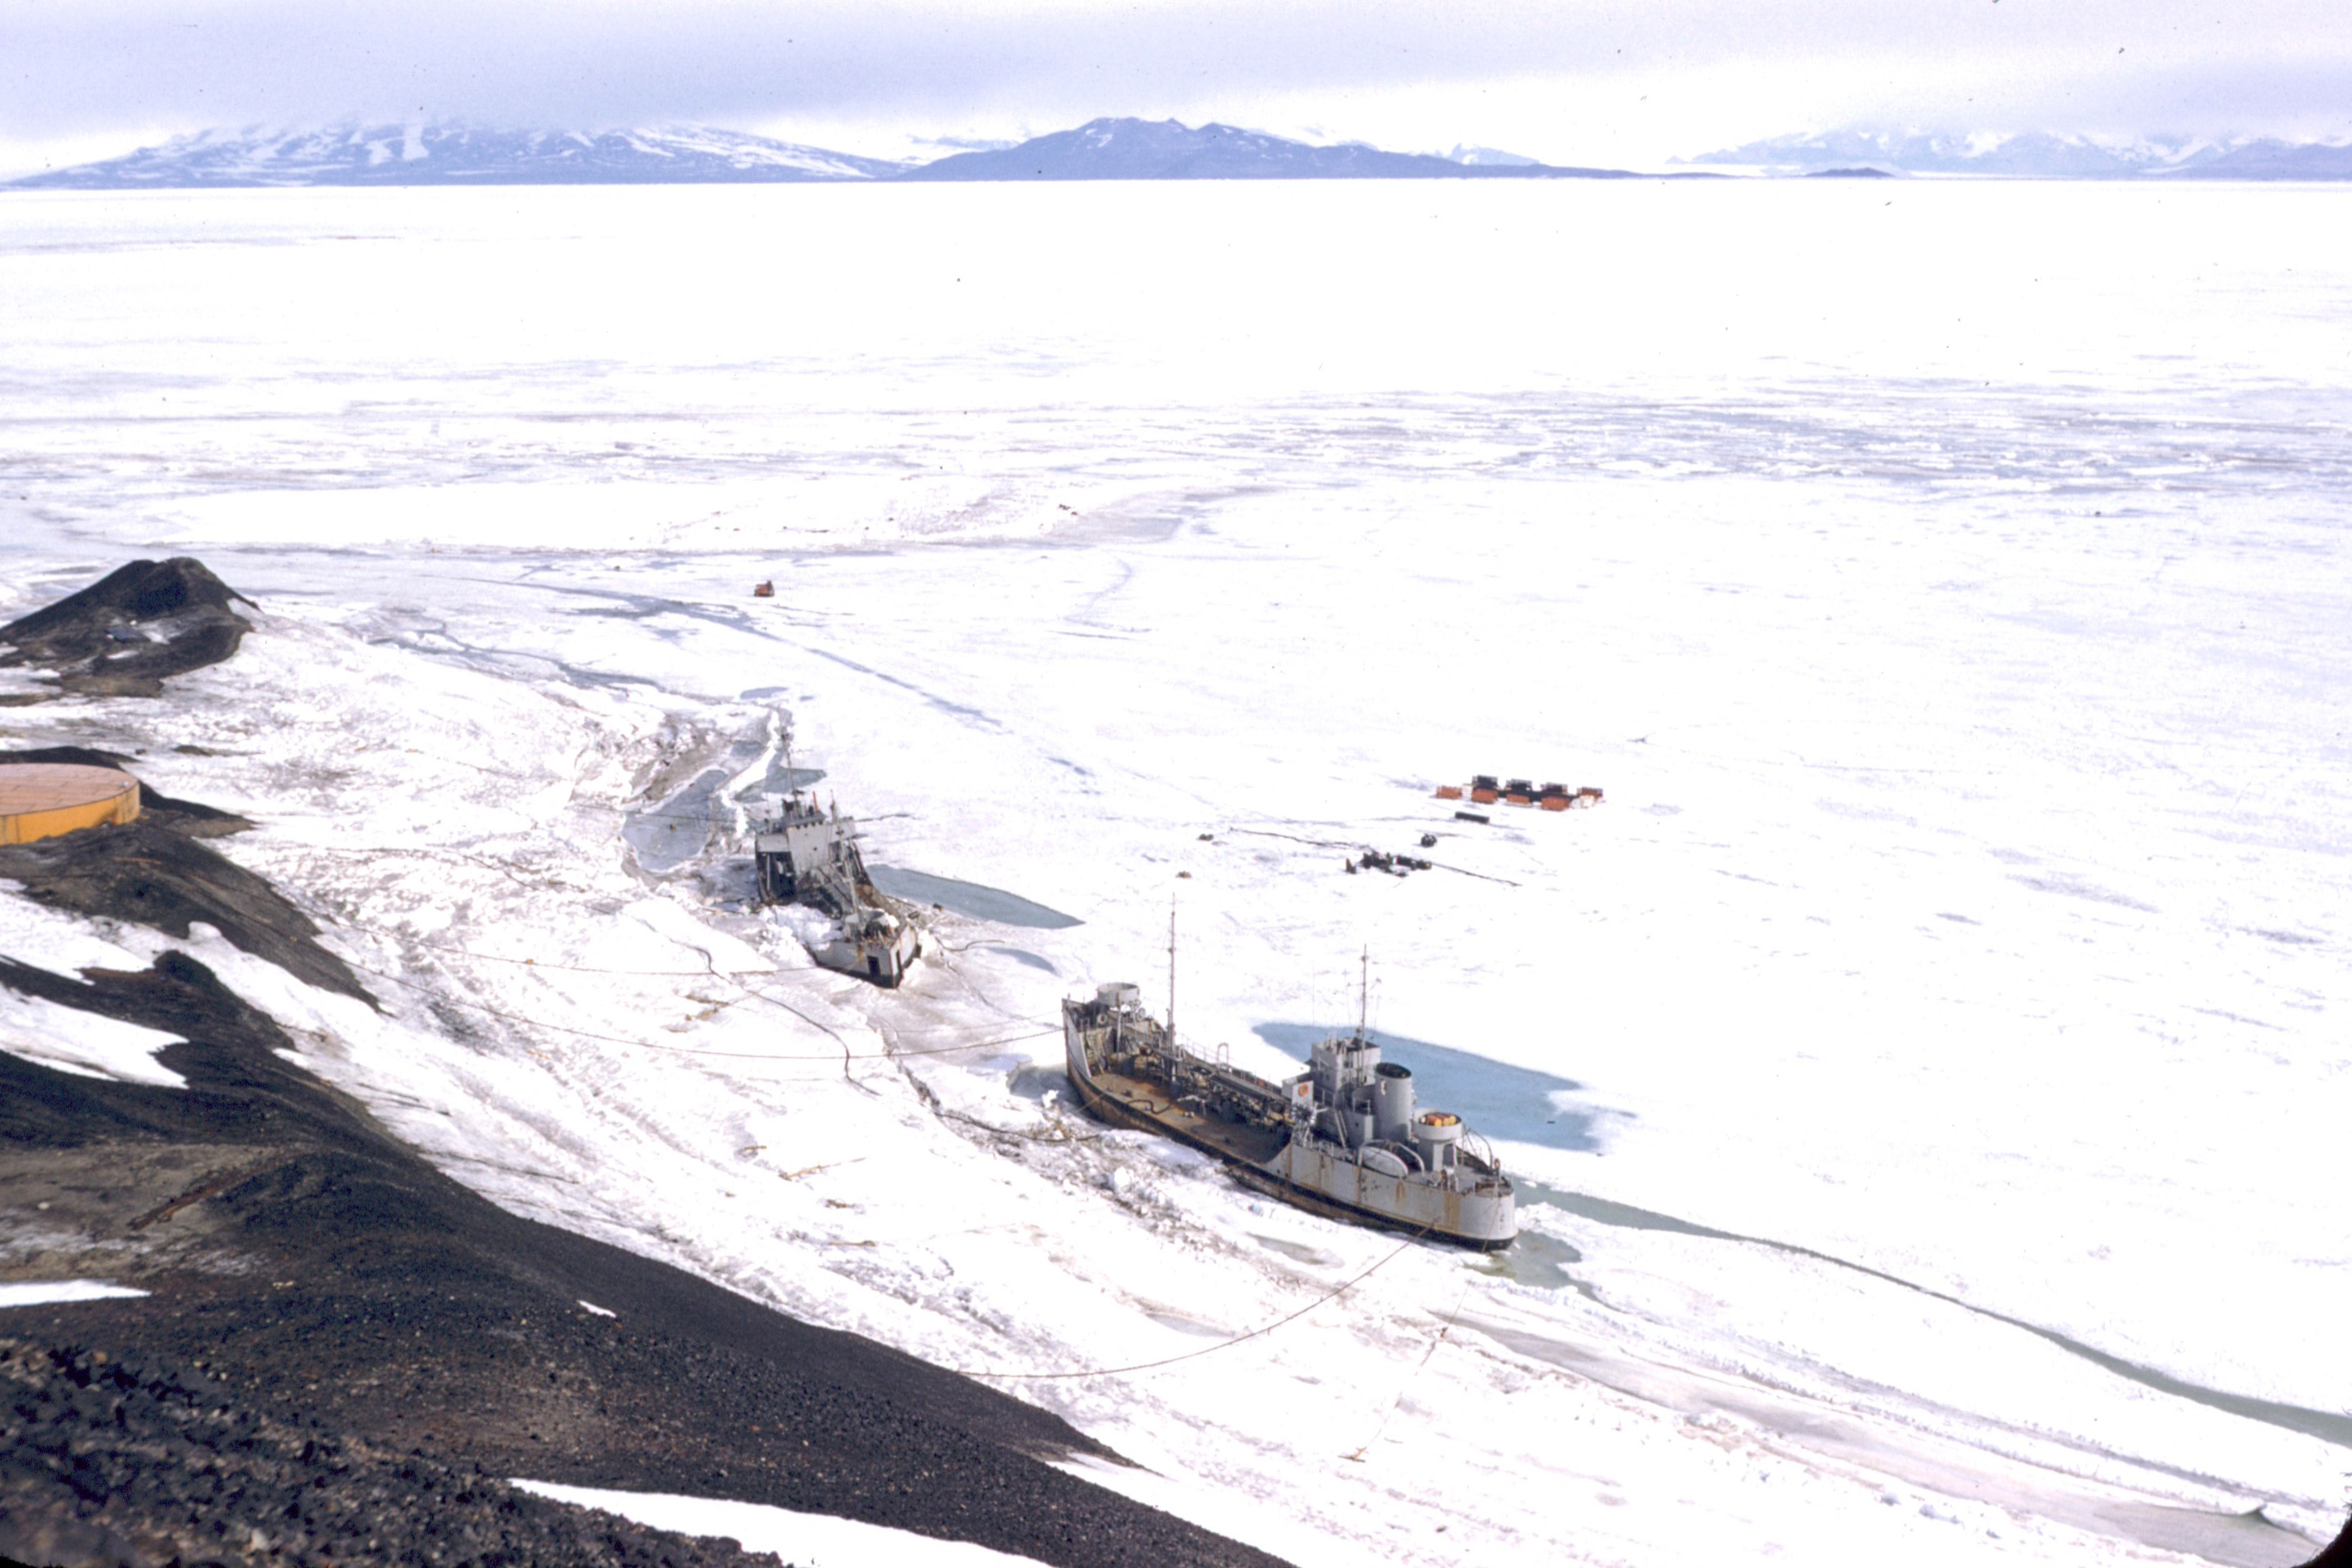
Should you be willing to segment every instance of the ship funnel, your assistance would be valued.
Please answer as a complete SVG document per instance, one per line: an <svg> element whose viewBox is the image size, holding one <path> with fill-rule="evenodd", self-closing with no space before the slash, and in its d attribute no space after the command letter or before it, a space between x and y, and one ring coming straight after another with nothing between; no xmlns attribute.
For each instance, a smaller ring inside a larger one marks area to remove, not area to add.
<svg viewBox="0 0 2352 1568"><path fill-rule="evenodd" d="M1399 1063L1382 1061L1375 1067L1371 1100L1378 1139L1402 1142L1411 1138L1415 1110L1415 1091L1411 1070Z"/></svg>
<svg viewBox="0 0 2352 1568"><path fill-rule="evenodd" d="M1433 1171L1451 1166L1463 1129L1461 1118L1449 1112L1433 1110L1420 1113L1412 1122L1413 1142L1429 1168Z"/></svg>

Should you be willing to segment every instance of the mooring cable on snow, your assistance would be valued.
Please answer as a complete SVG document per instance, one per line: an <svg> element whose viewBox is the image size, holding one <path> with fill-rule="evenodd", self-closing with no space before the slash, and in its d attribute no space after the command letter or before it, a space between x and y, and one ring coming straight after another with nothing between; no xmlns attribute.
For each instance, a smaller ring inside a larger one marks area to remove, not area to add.
<svg viewBox="0 0 2352 1568"><path fill-rule="evenodd" d="M1464 1288L1452 1312L1448 1314L1440 1331L1403 1384L1370 1438L1361 1447L1342 1458L1360 1463L1371 1447L1377 1445L1413 1384L1433 1359L1437 1350L1448 1338L1460 1315L1475 1280L1465 1279Z"/></svg>
<svg viewBox="0 0 2352 1568"><path fill-rule="evenodd" d="M835 1053L804 1054L727 1051L698 1047L672 1047L555 1024L458 998L348 958L351 966L446 1005L539 1028L652 1051L759 1060L831 1062L839 1059ZM846 1053L849 1059L886 1060L904 1057L940 1056L1022 1042L1061 1032L1057 1025L1000 1039L966 1042L951 1046L866 1053ZM750 994L773 1002L761 992ZM802 1016L786 1004L775 1003Z"/></svg>
<svg viewBox="0 0 2352 1568"><path fill-rule="evenodd" d="M400 933L379 931L380 936L462 956L559 972L625 976L722 980L737 985L745 995L709 1005L714 1010L748 999L765 1000L844 1043L843 1061L950 1054L995 1045L1018 1043L1055 1032L1053 1026L1003 1039L871 1053L849 1053L842 1036L829 1025L761 989L742 984L740 976L781 974L793 972L782 968L739 971L634 971L564 964L489 954ZM452 1005L579 1037L664 1052L776 1060L833 1060L832 1055L728 1052L707 1048L671 1047L549 1023L458 998L351 959L352 966Z"/></svg>
<svg viewBox="0 0 2352 1568"><path fill-rule="evenodd" d="M959 1375L993 1378L1003 1381L1055 1381L1112 1376L1158 1369L1194 1360L1267 1335L1342 1295L1431 1234L1433 1225L1423 1227L1366 1269L1303 1307L1257 1329L1195 1351L1153 1362L1127 1366L1058 1373L1005 1373L988 1371L962 1371Z"/></svg>
<svg viewBox="0 0 2352 1568"><path fill-rule="evenodd" d="M992 1040L972 1041L951 1046L866 1053L843 1053L848 1060L887 1060L911 1057L942 1056L1027 1041L1061 1032L1059 1025L1022 1035ZM742 1058L746 1059L828 1061L836 1059L832 1054L811 1055L725 1052L707 1048L667 1047L650 1042L620 1042L639 1045L642 1048L670 1053Z"/></svg>
<svg viewBox="0 0 2352 1568"><path fill-rule="evenodd" d="M972 1127L996 1136L1057 1145L1097 1142L1108 1133L1070 1133L1055 1117L1052 1134L999 1126L947 1108L933 1089L920 1079L902 1069L902 1073L920 1100L936 1117Z"/></svg>
<svg viewBox="0 0 2352 1568"><path fill-rule="evenodd" d="M570 973L623 976L732 979L740 976L778 974L786 972L776 967L735 971L721 971L714 968L697 971L653 971L613 969L560 963L533 958L513 958L433 942L422 938L404 935L396 939L424 948L472 959Z"/></svg>
<svg viewBox="0 0 2352 1568"><path fill-rule="evenodd" d="M414 935L378 929L373 934L415 946L466 958L557 972L613 976L739 980L743 977L770 976L795 973L793 969L773 965L759 969L728 970L716 969L650 971L569 964L527 957L511 957L435 942ZM960 953L976 945L986 945L985 938L961 944L939 943L942 951Z"/></svg>
<svg viewBox="0 0 2352 1568"><path fill-rule="evenodd" d="M1049 1133L1003 1127L934 1104L930 1108L935 1116L971 1127L995 1136L1055 1145L1065 1145L1100 1141L1107 1133L1073 1133L1056 1123L1055 1131Z"/></svg>

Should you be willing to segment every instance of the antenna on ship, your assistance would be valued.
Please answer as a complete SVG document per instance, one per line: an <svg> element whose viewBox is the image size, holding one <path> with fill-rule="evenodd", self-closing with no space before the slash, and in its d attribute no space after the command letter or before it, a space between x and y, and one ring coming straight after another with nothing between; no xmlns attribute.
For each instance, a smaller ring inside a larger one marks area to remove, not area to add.
<svg viewBox="0 0 2352 1568"><path fill-rule="evenodd" d="M1363 950L1360 961L1360 1019L1356 1037L1360 1043L1366 1039L1368 1017L1369 950L1368 943Z"/></svg>
<svg viewBox="0 0 2352 1568"><path fill-rule="evenodd" d="M1169 948L1169 969L1166 1035L1169 1045L1172 1048L1176 1042L1174 1024L1175 1011L1176 902L1171 895Z"/></svg>

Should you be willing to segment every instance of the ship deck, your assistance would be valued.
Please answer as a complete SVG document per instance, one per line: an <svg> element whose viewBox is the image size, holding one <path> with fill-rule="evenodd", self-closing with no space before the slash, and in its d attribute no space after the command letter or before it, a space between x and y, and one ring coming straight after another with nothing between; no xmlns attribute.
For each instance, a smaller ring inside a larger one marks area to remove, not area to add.
<svg viewBox="0 0 2352 1568"><path fill-rule="evenodd" d="M1288 1142L1287 1131L1250 1126L1202 1116L1172 1102L1162 1085L1097 1068L1090 1092L1079 1085L1086 1108L1107 1121L1168 1136L1219 1158L1257 1166L1277 1154Z"/></svg>

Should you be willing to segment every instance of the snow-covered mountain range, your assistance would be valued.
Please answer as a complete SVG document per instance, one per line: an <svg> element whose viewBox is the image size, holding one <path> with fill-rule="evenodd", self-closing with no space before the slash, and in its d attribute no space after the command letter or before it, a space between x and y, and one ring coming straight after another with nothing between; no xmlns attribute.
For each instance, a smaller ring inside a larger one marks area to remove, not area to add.
<svg viewBox="0 0 2352 1568"><path fill-rule="evenodd" d="M1457 149L1454 156L1387 152L1359 142L1318 145L1213 122L1194 129L1173 120L1154 122L1132 118L1101 118L1074 130L1044 135L1007 149L961 153L923 165L900 177L917 180L1037 180L1297 178L1632 177L1622 171L1549 165L1487 149Z"/></svg>
<svg viewBox="0 0 2352 1568"><path fill-rule="evenodd" d="M90 189L349 185L734 183L863 180L898 175L910 166L706 127L676 127L600 132L499 130L457 125L353 124L326 129L214 131L182 137L111 160L43 173L13 182L19 186Z"/></svg>
<svg viewBox="0 0 2352 1568"><path fill-rule="evenodd" d="M1850 129L1775 137L1686 159L1687 165L1748 168L1798 174L1863 169L1901 174L1969 174L2034 178L2202 177L2241 179L2352 179L2352 146L2292 142L2277 140L2217 141L2180 138L2145 138L2123 142L2037 132L2009 135Z"/></svg>
<svg viewBox="0 0 2352 1568"><path fill-rule="evenodd" d="M1360 142L1318 145L1220 124L1189 127L1173 121L1101 119L1014 145L958 152L928 163L879 160L711 128L675 127L599 132L498 130L459 125L349 124L328 129L214 131L186 136L112 160L42 173L12 183L20 186L96 189L324 185L727 183L906 179L958 181L1254 178L1623 177L1621 171L1556 167L1487 148L1458 149L1450 156L1388 152Z"/></svg>
<svg viewBox="0 0 2352 1568"><path fill-rule="evenodd" d="M928 161L877 159L710 127L672 126L619 131L508 130L456 124L348 123L330 128L215 130L188 135L118 158L28 175L0 186L97 189L357 185L742 183L880 180L956 181L1444 178L1634 178L1625 170L1554 165L1486 147L1457 146L1448 154L1395 153L1358 142L1318 144L1226 125L1108 117L1008 146L980 145ZM1866 173L2082 179L2157 177L2285 180L2352 178L2352 144L2147 138L2126 142L2036 132L2011 135L1845 129L1782 136L1679 160L1682 179L1740 172L1790 175Z"/></svg>

